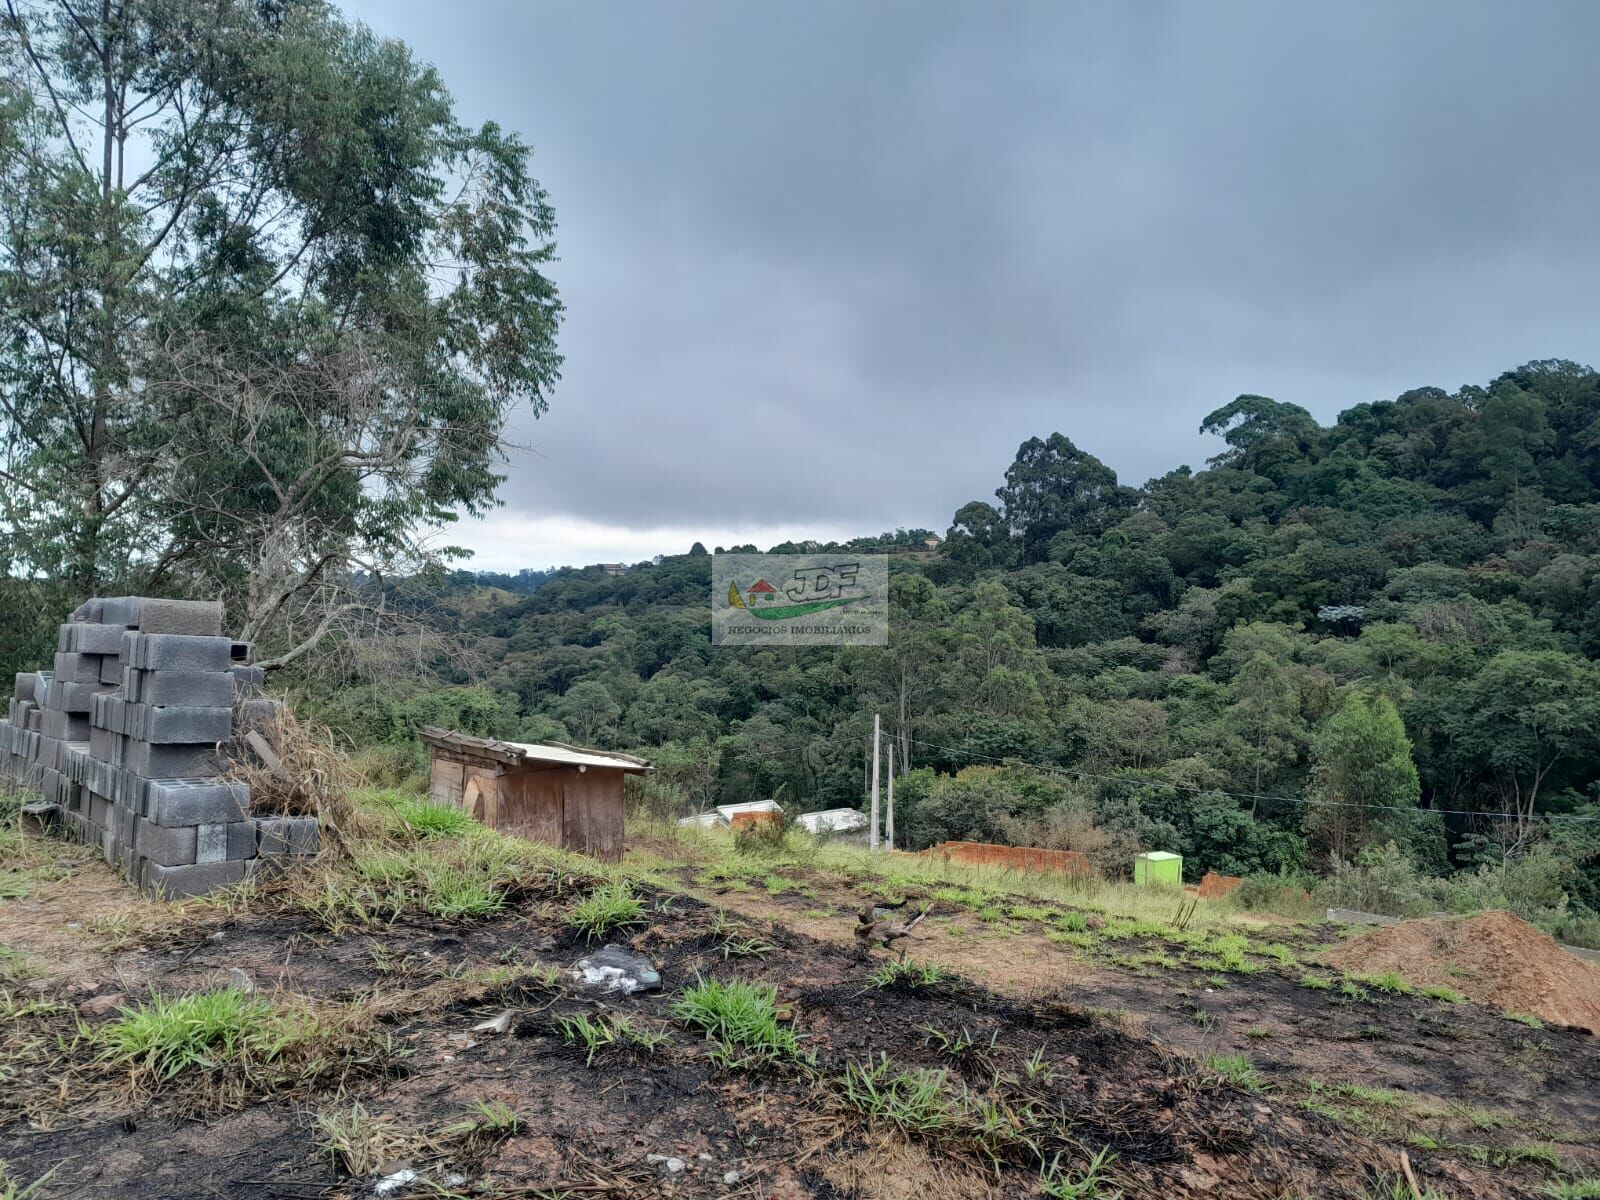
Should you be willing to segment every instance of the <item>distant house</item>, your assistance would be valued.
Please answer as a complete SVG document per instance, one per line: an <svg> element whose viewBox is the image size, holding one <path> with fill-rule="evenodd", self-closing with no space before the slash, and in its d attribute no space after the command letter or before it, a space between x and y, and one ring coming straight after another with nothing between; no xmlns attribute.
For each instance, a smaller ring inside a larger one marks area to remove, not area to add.
<svg viewBox="0 0 1600 1200"><path fill-rule="evenodd" d="M605 573L611 576L620 576L627 573L627 568L624 564L618 563L602 563L598 565Z"/></svg>
<svg viewBox="0 0 1600 1200"><path fill-rule="evenodd" d="M779 594L776 588L765 580L761 579L748 590L747 597L748 603L752 605L759 603L772 603Z"/></svg>
<svg viewBox="0 0 1600 1200"><path fill-rule="evenodd" d="M931 535L923 540L924 548L931 552L937 552L942 546L943 539L935 535Z"/></svg>
<svg viewBox="0 0 1600 1200"><path fill-rule="evenodd" d="M818 836L825 836L842 840L864 840L870 823L867 815L855 809L841 808L804 814L795 818L794 823L808 833Z"/></svg>
<svg viewBox="0 0 1600 1200"><path fill-rule="evenodd" d="M739 817L746 817L757 814L782 813L782 807L773 799L727 805L722 805L708 811L683 818L678 821L679 826L693 826L703 828L731 827Z"/></svg>

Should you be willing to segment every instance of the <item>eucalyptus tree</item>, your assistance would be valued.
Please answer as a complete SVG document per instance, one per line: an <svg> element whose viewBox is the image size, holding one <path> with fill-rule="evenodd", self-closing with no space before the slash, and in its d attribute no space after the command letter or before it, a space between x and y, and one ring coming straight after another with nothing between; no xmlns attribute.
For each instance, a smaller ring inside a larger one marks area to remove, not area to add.
<svg viewBox="0 0 1600 1200"><path fill-rule="evenodd" d="M493 503L507 417L518 403L542 411L560 368L555 339L562 309L548 271L555 219L520 138L490 122L473 129L458 121L443 82L402 43L378 36L312 0L6 0L0 19L0 499L1 571L66 580L81 595L109 587L224 591L236 629L294 654L363 610L349 585L440 561L432 534L460 513L478 513Z"/></svg>

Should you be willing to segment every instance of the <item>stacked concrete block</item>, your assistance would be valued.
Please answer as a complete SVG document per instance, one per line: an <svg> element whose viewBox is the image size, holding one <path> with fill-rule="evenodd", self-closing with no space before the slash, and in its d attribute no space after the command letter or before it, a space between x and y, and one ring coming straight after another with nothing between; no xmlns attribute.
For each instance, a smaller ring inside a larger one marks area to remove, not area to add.
<svg viewBox="0 0 1600 1200"><path fill-rule="evenodd" d="M248 785L219 776L224 751L252 730L269 728L279 703L262 696L263 672L252 664L252 647L221 636L222 608L218 603L123 597L90 599L63 625L52 670L19 674L0 731L0 774L42 794L66 833L99 848L107 861L148 892L169 897L195 895L284 867L318 852L318 824L314 817L252 816Z"/></svg>

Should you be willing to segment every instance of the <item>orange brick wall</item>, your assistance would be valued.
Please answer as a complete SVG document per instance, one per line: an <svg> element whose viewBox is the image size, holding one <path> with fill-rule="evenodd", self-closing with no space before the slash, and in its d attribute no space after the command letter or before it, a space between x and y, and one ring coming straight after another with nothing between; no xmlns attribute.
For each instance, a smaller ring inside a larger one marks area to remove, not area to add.
<svg viewBox="0 0 1600 1200"><path fill-rule="evenodd" d="M1209 899L1226 897L1242 883L1241 877L1221 875L1214 871L1208 871L1199 884L1198 893L1200 897Z"/></svg>
<svg viewBox="0 0 1600 1200"><path fill-rule="evenodd" d="M1075 874L1092 874L1092 869L1088 860L1081 852L950 841L923 852L963 865L978 866L995 866L1008 869Z"/></svg>
<svg viewBox="0 0 1600 1200"><path fill-rule="evenodd" d="M780 819L781 814L776 812L739 812L731 815L731 827L736 830L743 827L774 822Z"/></svg>

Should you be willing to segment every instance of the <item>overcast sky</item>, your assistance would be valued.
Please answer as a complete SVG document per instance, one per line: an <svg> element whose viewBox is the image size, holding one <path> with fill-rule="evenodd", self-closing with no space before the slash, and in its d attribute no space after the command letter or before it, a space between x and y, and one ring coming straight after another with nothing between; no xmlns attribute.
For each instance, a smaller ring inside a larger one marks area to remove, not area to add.
<svg viewBox="0 0 1600 1200"><path fill-rule="evenodd" d="M1600 5L1589 1L1480 4L1457 0L1289 5L1275 2L927 3L866 2L609 4L520 0L364 0L346 9L438 66L466 120L494 119L523 133L558 214L565 370L545 418L520 421L501 514L451 531L489 569L630 559L706 544L945 527L957 506L992 494L1022 440L1060 430L1134 483L1217 452L1196 430L1204 414L1244 391L1300 403L1328 422L1343 408L1419 386L1480 382L1534 357L1600 358L1600 109L1593 88Z"/></svg>

